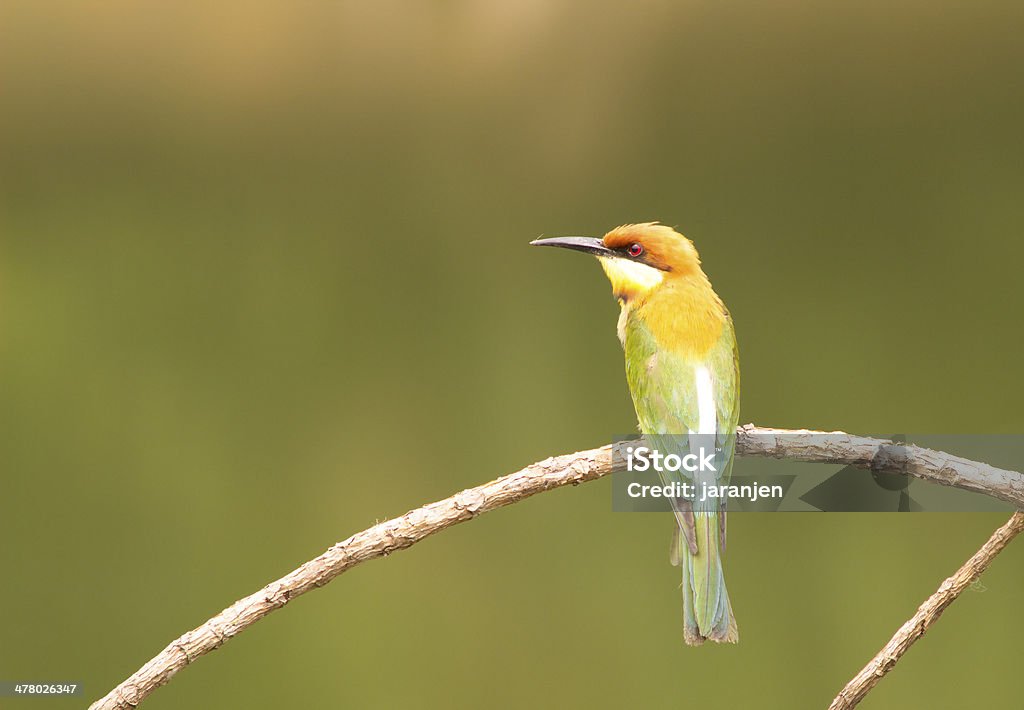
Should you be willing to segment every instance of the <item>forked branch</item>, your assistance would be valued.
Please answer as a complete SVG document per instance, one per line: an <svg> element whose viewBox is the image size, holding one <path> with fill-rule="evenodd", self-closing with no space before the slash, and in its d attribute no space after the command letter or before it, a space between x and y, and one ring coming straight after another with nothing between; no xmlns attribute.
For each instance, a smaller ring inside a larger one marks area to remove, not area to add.
<svg viewBox="0 0 1024 710"><path fill-rule="evenodd" d="M516 503L543 491L595 480L623 468L623 461L616 456L612 444L600 448L545 459L516 472L411 511L402 516L378 524L333 545L327 551L255 593L240 600L196 628L180 636L118 686L91 706L92 710L133 708L188 664L221 646L228 640L298 596L327 583L358 564L404 549L438 532L492 510ZM988 495L1024 509L1024 475L932 450L837 432L826 433L803 430L764 429L748 425L738 429L737 451L740 455L843 464L887 472L908 473L919 478ZM1011 536L995 547L977 573L981 571Z"/></svg>

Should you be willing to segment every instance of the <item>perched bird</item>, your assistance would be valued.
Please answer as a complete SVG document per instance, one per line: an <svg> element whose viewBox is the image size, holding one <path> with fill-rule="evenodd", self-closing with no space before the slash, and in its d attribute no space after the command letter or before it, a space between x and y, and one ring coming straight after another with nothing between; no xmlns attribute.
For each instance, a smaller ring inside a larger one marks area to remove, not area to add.
<svg viewBox="0 0 1024 710"><path fill-rule="evenodd" d="M671 560L683 571L684 640L695 646L707 640L736 643L739 634L724 582L722 558L725 548L725 500L716 494L701 500L701 492L727 483L731 471L739 412L739 378L737 346L731 317L701 267L697 251L691 241L669 227L654 222L621 226L599 237L559 237L534 240L532 245L560 247L592 254L599 259L621 308L617 332L625 352L626 375L641 431L653 449L682 456L699 449L714 450L713 464L692 473L659 471L664 483L689 481L694 495L672 499L677 525L673 538Z"/></svg>

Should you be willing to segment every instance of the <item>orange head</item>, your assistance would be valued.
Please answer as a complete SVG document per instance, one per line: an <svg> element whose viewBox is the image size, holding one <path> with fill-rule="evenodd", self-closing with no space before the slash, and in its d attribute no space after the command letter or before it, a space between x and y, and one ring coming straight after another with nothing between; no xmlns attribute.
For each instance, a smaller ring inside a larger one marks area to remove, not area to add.
<svg viewBox="0 0 1024 710"><path fill-rule="evenodd" d="M615 296L625 301L644 298L669 282L693 276L706 281L697 252L691 241L670 227L653 222L624 225L610 231L601 239L586 237L561 237L535 240L530 244L562 247L590 253L598 257L611 283Z"/></svg>
<svg viewBox="0 0 1024 710"><path fill-rule="evenodd" d="M534 240L531 244L566 248L592 254L598 258L622 307L619 323L619 336L625 345L627 320L632 316L640 318L662 347L702 358L718 341L728 321L728 314L700 266L698 254L691 241L669 227L652 222L620 226L599 239L591 237L562 237Z"/></svg>

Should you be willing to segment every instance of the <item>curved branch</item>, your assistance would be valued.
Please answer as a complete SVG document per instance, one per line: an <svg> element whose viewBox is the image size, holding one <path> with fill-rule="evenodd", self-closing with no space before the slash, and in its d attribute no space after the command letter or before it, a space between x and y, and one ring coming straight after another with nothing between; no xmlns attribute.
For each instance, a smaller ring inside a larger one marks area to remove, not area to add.
<svg viewBox="0 0 1024 710"><path fill-rule="evenodd" d="M860 703L866 695L895 665L902 656L928 629L957 597L980 576L997 554L1017 535L1024 529L1024 514L1018 511L1013 514L1009 521L995 531L988 541L955 573L941 584L936 592L922 604L914 615L903 625L883 648L840 692L830 705L829 710L850 710Z"/></svg>
<svg viewBox="0 0 1024 710"><path fill-rule="evenodd" d="M1011 504L1018 509L1024 509L1024 476L1020 473L999 468L942 452L898 442L834 432L761 428L749 424L739 428L737 450L740 455L767 457L807 462L843 464L882 472L905 473L930 482L983 494Z"/></svg>
<svg viewBox="0 0 1024 710"><path fill-rule="evenodd" d="M408 547L444 529L547 490L592 481L623 468L623 462L613 454L613 445L549 458L511 474L416 509L351 536L261 590L238 601L198 627L181 635L131 676L91 706L91 710L133 708L192 661L222 646L226 641L296 597L325 584L356 565ZM851 465L882 471L908 473L931 481L986 494L1024 508L1024 476L936 451L836 432L767 429L747 425L738 429L737 454Z"/></svg>

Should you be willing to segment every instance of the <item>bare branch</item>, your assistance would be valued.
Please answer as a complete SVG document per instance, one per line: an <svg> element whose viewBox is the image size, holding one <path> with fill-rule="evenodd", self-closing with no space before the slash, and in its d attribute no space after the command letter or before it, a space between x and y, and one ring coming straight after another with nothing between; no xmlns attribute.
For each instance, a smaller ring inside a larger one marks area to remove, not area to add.
<svg viewBox="0 0 1024 710"><path fill-rule="evenodd" d="M738 453L745 456L757 456L808 462L843 464L883 472L906 473L924 480L987 495L1024 510L1024 476L1017 472L1005 470L942 452L907 444L847 434L843 432L824 432L808 430L787 430L755 427L749 424L739 428Z"/></svg>
<svg viewBox="0 0 1024 710"><path fill-rule="evenodd" d="M842 689L830 706L830 710L850 710L859 704L867 694L894 666L915 641L919 639L957 597L980 576L999 552L1018 534L1024 529L1024 513L1018 511L1014 513L1008 522L995 531L988 541L954 574L943 582L936 591L919 607L917 611L896 633L877 655Z"/></svg>
<svg viewBox="0 0 1024 710"><path fill-rule="evenodd" d="M410 546L435 533L489 511L512 504L544 491L595 480L622 468L624 462L614 457L612 445L550 458L503 477L375 525L332 546L327 551L255 593L240 600L196 628L177 638L135 673L91 706L92 710L133 708L185 666L216 648L268 614L314 588L322 586L358 564ZM1024 508L1024 476L939 452L836 432L829 433L798 430L761 429L749 424L739 429L738 454L851 465L882 471L907 473L938 483L981 492Z"/></svg>

